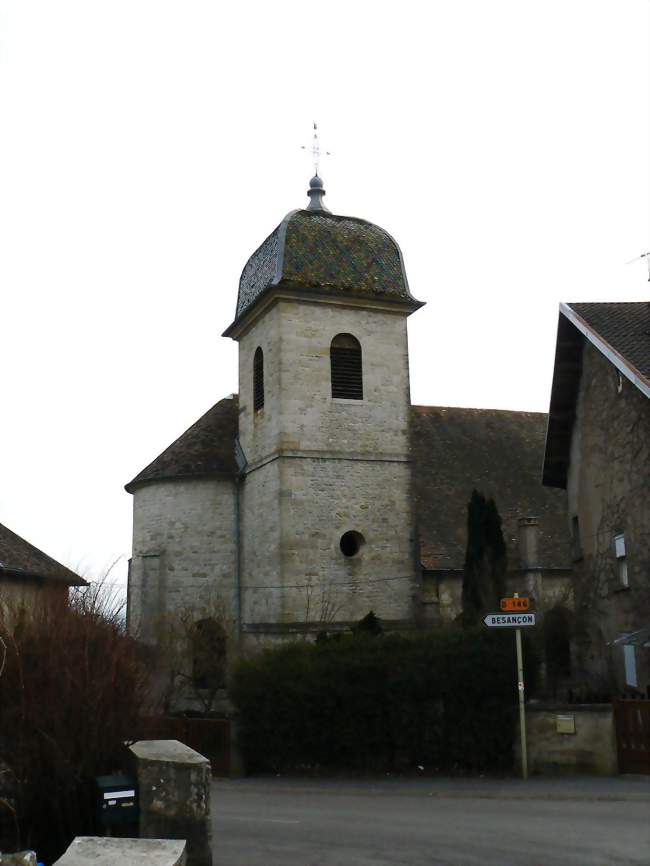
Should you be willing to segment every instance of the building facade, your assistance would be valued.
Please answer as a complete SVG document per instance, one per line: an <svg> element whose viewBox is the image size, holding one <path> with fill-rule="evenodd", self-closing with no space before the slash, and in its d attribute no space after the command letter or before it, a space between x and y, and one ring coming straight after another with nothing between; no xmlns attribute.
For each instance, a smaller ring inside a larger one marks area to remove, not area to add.
<svg viewBox="0 0 650 866"><path fill-rule="evenodd" d="M571 534L576 604L575 652L577 671L584 681L603 691L647 693L650 688L650 633L643 640L641 633L650 626L650 306L646 303L581 303L561 306L544 469L544 482L567 491L567 517Z"/></svg>
<svg viewBox="0 0 650 866"><path fill-rule="evenodd" d="M129 629L149 643L160 643L171 618L183 610L190 617L228 619L233 640L250 645L349 628L372 610L388 629L404 629L453 620L459 613L467 505L474 487L494 498L504 520L513 587L523 590L534 585L549 598L568 587L568 547L563 495L542 486L539 475L545 425L543 414L411 406L407 318L423 305L411 295L400 247L386 231L364 220L331 214L324 206L322 182L312 178L307 209L290 212L245 264L240 281L235 318L224 334L239 344L239 393L219 401L125 487L134 497L134 529L128 600Z"/></svg>
<svg viewBox="0 0 650 866"><path fill-rule="evenodd" d="M87 581L34 546L0 523L0 614L12 617L24 611L32 611L42 604L67 604L69 588L87 586Z"/></svg>

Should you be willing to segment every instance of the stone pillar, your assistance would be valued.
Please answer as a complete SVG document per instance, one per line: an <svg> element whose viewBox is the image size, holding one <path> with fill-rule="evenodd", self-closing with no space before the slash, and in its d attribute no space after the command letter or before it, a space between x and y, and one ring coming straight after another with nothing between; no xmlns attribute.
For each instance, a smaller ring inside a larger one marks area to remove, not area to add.
<svg viewBox="0 0 650 866"><path fill-rule="evenodd" d="M0 862L1 866L37 866L37 861L35 852L27 851L11 853L0 853Z"/></svg>
<svg viewBox="0 0 650 866"><path fill-rule="evenodd" d="M76 837L63 856L55 862L54 866L118 866L186 866L185 845L184 841L94 837Z"/></svg>
<svg viewBox="0 0 650 866"><path fill-rule="evenodd" d="M210 811L211 764L205 757L176 740L150 740L136 742L129 748L135 759L139 794L140 820L140 837L150 839L184 839L187 843L187 866L212 866Z"/></svg>
<svg viewBox="0 0 650 866"><path fill-rule="evenodd" d="M542 591L541 580L542 580L539 561L538 543L539 535L539 520L535 517L523 517L518 519L520 568L524 571L525 591L535 600L540 600Z"/></svg>

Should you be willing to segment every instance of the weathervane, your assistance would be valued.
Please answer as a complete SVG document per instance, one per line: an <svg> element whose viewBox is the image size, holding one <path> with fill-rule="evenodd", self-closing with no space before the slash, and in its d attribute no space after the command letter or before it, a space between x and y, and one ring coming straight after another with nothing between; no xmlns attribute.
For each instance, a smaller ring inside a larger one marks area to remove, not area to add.
<svg viewBox="0 0 650 866"><path fill-rule="evenodd" d="M314 131L311 143L308 145L303 145L301 149L308 151L311 155L314 166L314 172L315 176L319 176L319 167L321 156L331 155L329 151L322 151L318 136L318 132L317 123L313 121L313 129Z"/></svg>

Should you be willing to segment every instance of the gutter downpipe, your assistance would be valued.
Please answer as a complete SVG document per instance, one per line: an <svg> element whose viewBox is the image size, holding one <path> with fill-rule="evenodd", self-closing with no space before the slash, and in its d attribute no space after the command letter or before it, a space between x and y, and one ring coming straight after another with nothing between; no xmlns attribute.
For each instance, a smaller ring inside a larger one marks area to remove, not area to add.
<svg viewBox="0 0 650 866"><path fill-rule="evenodd" d="M242 615L241 559L241 494L240 485L245 478L247 467L247 461L238 437L235 438L235 460L237 467L237 472L235 476L235 591L235 606L237 641L238 649L241 650L243 630Z"/></svg>
<svg viewBox="0 0 650 866"><path fill-rule="evenodd" d="M241 472L235 476L235 540L236 544L235 565L236 623L237 641L238 649L241 650L242 638L242 603L241 580L241 558L240 505L240 486L242 478Z"/></svg>

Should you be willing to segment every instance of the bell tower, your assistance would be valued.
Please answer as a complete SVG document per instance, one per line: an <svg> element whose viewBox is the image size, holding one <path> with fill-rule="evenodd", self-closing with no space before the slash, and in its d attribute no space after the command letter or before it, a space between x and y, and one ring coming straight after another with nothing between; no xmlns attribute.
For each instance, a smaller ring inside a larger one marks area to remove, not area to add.
<svg viewBox="0 0 650 866"><path fill-rule="evenodd" d="M419 578L415 554L410 444L410 404L407 317L422 305L410 293L400 249L388 232L364 220L332 214L324 205L325 188L317 173L310 182L308 207L291 212L251 256L242 272L235 320L224 333L239 342L239 440L248 462L241 497L241 581L244 633L268 639L276 635L344 629L372 610L389 626L403 627L413 619L413 598Z"/></svg>

